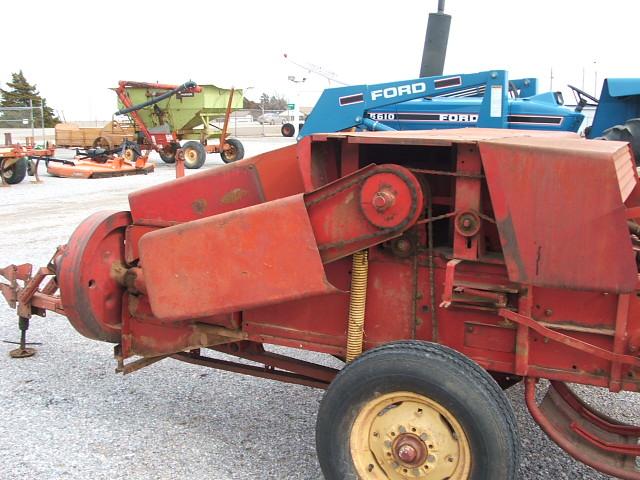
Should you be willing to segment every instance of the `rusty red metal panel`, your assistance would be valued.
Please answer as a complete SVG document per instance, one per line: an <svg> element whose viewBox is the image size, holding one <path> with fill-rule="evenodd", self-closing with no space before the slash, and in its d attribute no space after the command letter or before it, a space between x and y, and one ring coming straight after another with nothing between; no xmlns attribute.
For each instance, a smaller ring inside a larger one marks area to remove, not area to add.
<svg viewBox="0 0 640 480"><path fill-rule="evenodd" d="M622 189L629 191L627 183L621 186L616 171L616 162L621 148L626 150L626 146L618 142L603 142L564 138L521 137L480 142L480 151L510 279L516 282L541 286L617 292L631 292L636 286L637 269L626 222Z"/></svg>
<svg viewBox="0 0 640 480"><path fill-rule="evenodd" d="M164 321L203 317L301 298L335 292L335 288L327 281L302 194L271 202L152 232L140 239L140 256L151 307L155 316Z"/></svg>
<svg viewBox="0 0 640 480"><path fill-rule="evenodd" d="M77 227L64 250L56 269L62 304L66 316L77 331L89 338L115 343L120 340L121 315L122 304L121 300L124 289L116 280L117 271L123 267L125 230L131 221L129 212L97 212L85 220Z"/></svg>
<svg viewBox="0 0 640 480"><path fill-rule="evenodd" d="M128 195L134 224L141 224L167 226L167 224L191 221L261 203L264 199L260 183L251 159L242 161L202 172L135 192Z"/></svg>
<svg viewBox="0 0 640 480"><path fill-rule="evenodd" d="M291 145L259 155L248 160L252 162L257 172L264 198L264 202L300 193L304 191L304 187L301 168L299 167L298 150L296 145Z"/></svg>
<svg viewBox="0 0 640 480"><path fill-rule="evenodd" d="M131 225L126 228L125 237L125 262L129 265L133 264L139 258L138 245L139 239L145 234L157 229L159 227L147 226Z"/></svg>

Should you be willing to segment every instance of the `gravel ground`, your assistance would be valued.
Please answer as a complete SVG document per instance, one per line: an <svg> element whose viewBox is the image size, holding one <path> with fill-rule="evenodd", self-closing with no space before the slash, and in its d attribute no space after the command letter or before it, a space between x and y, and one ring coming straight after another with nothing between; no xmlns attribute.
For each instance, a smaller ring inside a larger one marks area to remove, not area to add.
<svg viewBox="0 0 640 480"><path fill-rule="evenodd" d="M116 375L111 345L89 340L76 333L63 317L50 313L46 319L34 318L28 340L42 343L35 358L12 360L6 354L9 344L0 350L0 479L192 479L322 479L314 448L315 415L323 392L319 390L206 369L166 360L127 376ZM0 217L2 221L2 241L0 245L0 265L28 262L44 266L58 245L65 243L77 224L95 210L127 208L127 192L173 179L173 168L160 163L153 175L94 180L57 179L43 175L44 184L36 185L27 182L0 190ZM519 385L507 391L519 421L522 445L521 479L610 479L571 459L546 437L529 416L523 401L523 389ZM605 390L584 389L587 400L628 421L640 418L640 396L633 394L609 395ZM18 340L15 313L0 301L0 339ZM275 138L267 139L242 139L248 156L291 143L291 139ZM304 351L300 357L337 366L334 360ZM205 168L214 168L221 164L218 156L210 155Z"/></svg>

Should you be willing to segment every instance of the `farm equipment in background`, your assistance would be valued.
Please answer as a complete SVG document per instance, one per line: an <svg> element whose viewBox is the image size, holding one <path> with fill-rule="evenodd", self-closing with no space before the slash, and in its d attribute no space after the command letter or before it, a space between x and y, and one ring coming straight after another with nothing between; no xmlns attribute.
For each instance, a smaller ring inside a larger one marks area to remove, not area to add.
<svg viewBox="0 0 640 480"><path fill-rule="evenodd" d="M64 315L83 336L115 344L117 371L127 374L167 358L229 371L327 389L318 414L316 439L319 461L326 478L513 479L519 466L517 422L502 388L524 382L526 403L534 419L555 442L577 459L611 476L639 480L640 428L616 422L583 403L565 382L608 388L611 392L640 391L640 288L638 264L640 222L640 186L631 151L624 142L585 140L574 133L475 128L439 131L326 133L307 136L298 144L130 194L130 211L96 213L84 220L46 266L35 271L30 264L10 265L0 271L9 282L0 286L5 299L17 310L23 350L30 318L51 311ZM268 351L266 343L324 353L346 361L341 371ZM492 109L506 110L504 95L496 95L500 102L483 102L489 121L505 121L504 115L492 116ZM341 99L354 110L368 91L357 89ZM535 390L541 378L551 380L544 399L538 404ZM222 360L206 353L215 350L253 363ZM495 88L489 74L486 89Z"/></svg>
<svg viewBox="0 0 640 480"><path fill-rule="evenodd" d="M626 78L609 78L604 81L601 94L599 99L590 98L595 101L597 107L592 125L588 127L585 132L586 137L592 139L599 138L610 140L629 142L636 158L636 162L640 162L640 79ZM575 87L570 87L575 91Z"/></svg>
<svg viewBox="0 0 640 480"><path fill-rule="evenodd" d="M55 149L47 146L41 148L37 148L33 145L8 144L0 147L0 185L4 186L17 184L23 181L27 174L36 176L36 182L40 182L37 172L37 162L42 158L52 155Z"/></svg>
<svg viewBox="0 0 640 480"><path fill-rule="evenodd" d="M60 123L55 126L55 145L59 148L95 148L112 149L119 146L126 140L132 141L136 139L136 133L133 127L129 125L124 125L115 120L113 120L103 127L81 127L72 123Z"/></svg>
<svg viewBox="0 0 640 480"><path fill-rule="evenodd" d="M640 159L640 79L608 78L604 82L600 100L570 85L579 98L578 105L572 110L563 106L564 101L560 92L537 93L537 80L532 78L509 80L506 71L497 70L470 74L446 75L373 85L363 85L335 88L325 90L302 128L299 139L315 133L353 129L362 130L406 130L445 129L465 127L483 127L578 132L584 120L582 108L588 101L597 106L593 125L585 129L585 137L631 142L636 159Z"/></svg>
<svg viewBox="0 0 640 480"><path fill-rule="evenodd" d="M131 119L137 135L137 147L127 150L126 159L132 161L144 151L157 150L162 160L167 163L175 163L177 150L183 148L185 168L198 169L204 164L207 153L219 153L223 161L227 163L242 159L244 155L244 148L239 140L228 137L229 116L233 108L242 108L242 92L234 89L227 90L211 85L198 85L194 82L187 82L179 86L143 82L121 81L115 90L119 101L119 110L115 115L128 115ZM224 120L221 127L215 126L212 121L223 114ZM208 143L212 139L218 139L217 143ZM181 140L188 140L181 147Z"/></svg>
<svg viewBox="0 0 640 480"><path fill-rule="evenodd" d="M373 85L359 85L326 89L307 118L299 139L315 133L339 131L354 128L364 130L406 130L441 129L469 127L527 129L577 132L584 119L584 114L564 107L562 96L557 92L537 93L537 80L532 78L509 80L506 70L494 70L485 72L428 77Z"/></svg>
<svg viewBox="0 0 640 480"><path fill-rule="evenodd" d="M104 178L143 174L147 174L154 171L153 163L147 163L148 157L144 155L136 156L134 160L126 158L126 152L134 149L137 145L133 142L125 140L119 147L111 149L98 148L86 149L77 149L73 161L48 156L40 159L45 161L48 173L52 176L70 178Z"/></svg>

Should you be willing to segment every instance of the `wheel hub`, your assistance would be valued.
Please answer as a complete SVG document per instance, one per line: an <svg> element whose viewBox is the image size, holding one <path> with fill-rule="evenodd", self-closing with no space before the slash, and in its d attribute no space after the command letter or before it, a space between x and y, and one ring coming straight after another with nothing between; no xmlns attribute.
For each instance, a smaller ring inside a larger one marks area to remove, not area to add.
<svg viewBox="0 0 640 480"><path fill-rule="evenodd" d="M185 152L185 160L189 162L195 162L197 159L197 152L193 149L186 149Z"/></svg>
<svg viewBox="0 0 640 480"><path fill-rule="evenodd" d="M353 425L350 438L351 455L358 474L361 478L402 480L411 479L441 479L460 480L469 478L471 462L470 447L464 431L453 415L440 404L424 396L411 392L399 392L381 396L369 402L362 408Z"/></svg>
<svg viewBox="0 0 640 480"><path fill-rule="evenodd" d="M410 467L414 467L423 464L427 457L428 450L424 441L414 434L405 433L398 436L392 445L392 452L394 457L401 463Z"/></svg>

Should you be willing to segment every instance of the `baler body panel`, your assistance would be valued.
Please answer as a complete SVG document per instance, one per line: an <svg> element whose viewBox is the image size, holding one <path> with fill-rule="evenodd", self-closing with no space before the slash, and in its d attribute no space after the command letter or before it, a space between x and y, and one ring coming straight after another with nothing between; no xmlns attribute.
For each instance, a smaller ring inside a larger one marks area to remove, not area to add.
<svg viewBox="0 0 640 480"><path fill-rule="evenodd" d="M302 192L303 188L302 174L299 165L295 146L290 146L262 154L258 156L238 161L223 167L200 172L168 183L154 186L131 193L129 199L134 223L164 226L203 218Z"/></svg>
<svg viewBox="0 0 640 480"><path fill-rule="evenodd" d="M328 283L302 194L270 202L155 231L144 235L140 241L140 259L143 266L149 301L155 317L163 321L183 320L233 312L260 305L265 305L334 292L335 288Z"/></svg>
<svg viewBox="0 0 640 480"><path fill-rule="evenodd" d="M635 255L626 227L625 201L637 182L634 163L627 146L621 142L601 142L597 145L587 145L579 139L555 139L544 142L523 137L480 142L480 150L510 281L538 286L607 291L620 293L634 291L637 283L637 269L634 262ZM586 237L587 241L575 241Z"/></svg>

